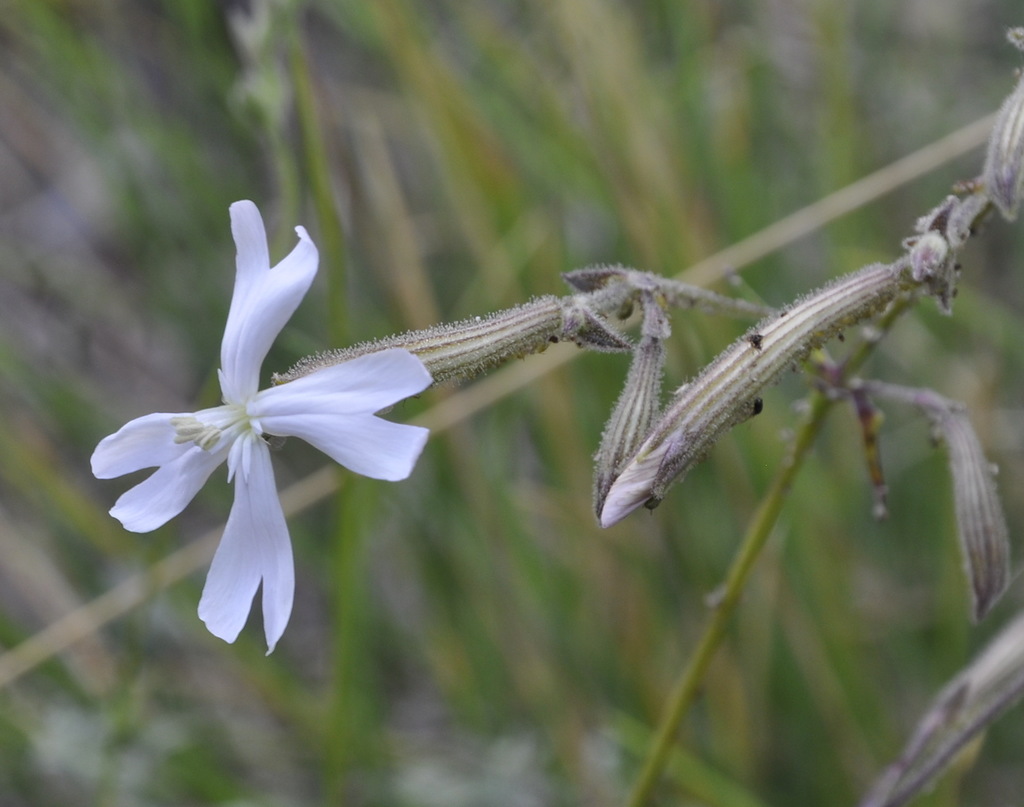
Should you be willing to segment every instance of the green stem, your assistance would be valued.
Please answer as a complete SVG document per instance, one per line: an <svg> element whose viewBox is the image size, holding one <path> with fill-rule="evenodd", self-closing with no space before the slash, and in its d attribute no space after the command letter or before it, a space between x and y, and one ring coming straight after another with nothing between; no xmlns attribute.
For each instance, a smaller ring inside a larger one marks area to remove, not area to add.
<svg viewBox="0 0 1024 807"><path fill-rule="evenodd" d="M776 522L786 496L808 450L816 438L832 403L823 395L815 392L810 412L798 433L791 452L759 506L729 570L723 586L723 593L689 661L675 684L652 746L628 803L632 807L640 807L647 802L662 773L683 717L693 702L739 601L754 565Z"/></svg>
<svg viewBox="0 0 1024 807"><path fill-rule="evenodd" d="M752 519L722 586L722 594L691 656L674 686L650 750L629 799L628 807L640 807L648 801L663 772L683 718L694 700L740 600L753 568L775 525L791 486L835 401L820 391L812 394L810 408L787 456ZM844 374L848 376L862 366L877 343L877 339L863 341L844 364ZM897 300L879 322L879 328L884 334L896 319L909 308L914 298L902 297Z"/></svg>

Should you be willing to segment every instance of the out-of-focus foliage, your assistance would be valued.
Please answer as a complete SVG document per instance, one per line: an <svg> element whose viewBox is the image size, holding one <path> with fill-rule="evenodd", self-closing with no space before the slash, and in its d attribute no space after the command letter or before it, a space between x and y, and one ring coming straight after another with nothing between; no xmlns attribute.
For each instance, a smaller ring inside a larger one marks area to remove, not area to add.
<svg viewBox="0 0 1024 807"><path fill-rule="evenodd" d="M8 650L223 522L230 497L222 478L156 534L128 535L105 512L127 483L92 480L87 460L96 442L132 416L215 404L218 348L234 273L227 205L249 197L263 209L280 257L301 222L322 248L321 278L265 364L269 373L317 349L496 310L562 288L559 273L595 262L618 262L669 275L999 107L1020 58L1002 39L1019 8L1008 0L910 2L626 0L217 2L205 0L8 0L0 17L0 402L5 424L0 462L0 641ZM203 572L167 588L7 685L0 714L0 800L4 805L127 804L591 805L620 804L749 516L783 454L805 386L796 375L765 396L763 415L737 429L656 509L602 532L591 514L591 457L629 365L626 357L585 354L469 415L471 386L433 391L391 413L404 421L449 406L457 422L434 436L411 480L393 486L342 476L342 491L290 520L300 578L292 624L269 659L256 623L231 647L207 635L195 613ZM887 406L881 441L891 518L876 524L855 414L838 409L793 491L664 779L664 804L852 804L895 754L934 694L1022 603L1017 584L981 627L969 625L947 466L914 412ZM962 399L999 476L1013 545L1024 521L1023 228L996 223L968 249L952 319L927 302L898 325L865 373ZM743 270L737 292L778 305L840 273L895 256L915 220L981 167L981 148ZM1024 787L1024 727L1012 720L995 725L982 752L919 804L1012 803ZM676 312L665 375L680 384L744 329L745 323ZM322 467L323 459L292 440L274 460L282 489Z"/></svg>

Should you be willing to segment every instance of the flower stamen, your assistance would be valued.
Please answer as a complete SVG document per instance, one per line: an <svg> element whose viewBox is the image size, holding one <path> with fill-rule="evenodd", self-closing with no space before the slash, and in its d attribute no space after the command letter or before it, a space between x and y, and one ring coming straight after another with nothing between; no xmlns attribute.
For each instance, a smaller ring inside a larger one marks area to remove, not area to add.
<svg viewBox="0 0 1024 807"><path fill-rule="evenodd" d="M213 449L222 437L222 430L216 426L206 423L191 415L172 417L169 422L175 430L174 442L178 444L193 442L205 451L209 451Z"/></svg>

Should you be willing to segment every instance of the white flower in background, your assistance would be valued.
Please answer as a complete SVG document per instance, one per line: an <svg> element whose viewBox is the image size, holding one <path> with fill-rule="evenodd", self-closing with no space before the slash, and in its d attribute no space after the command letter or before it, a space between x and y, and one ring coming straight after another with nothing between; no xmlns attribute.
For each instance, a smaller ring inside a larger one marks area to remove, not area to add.
<svg viewBox="0 0 1024 807"><path fill-rule="evenodd" d="M294 572L290 539L276 488L269 448L262 435L302 438L351 470L369 477L394 481L408 477L427 439L428 429L388 422L373 414L430 386L432 378L420 360L404 349L391 349L368 354L263 391L258 390L260 367L271 345L308 290L317 270L318 252L303 227L296 228L300 241L290 254L271 270L263 222L254 203L240 200L229 209L237 249L236 280L221 350L220 380L224 405L191 413L159 413L137 418L100 442L91 459L93 473L104 480L156 466L154 474L122 495L110 512L131 532L153 531L181 512L219 465L227 459L229 481L235 481L235 499L201 597L199 615L213 634L231 643L237 637L247 619L257 588L263 584L263 615L269 654L284 631L293 604Z"/></svg>

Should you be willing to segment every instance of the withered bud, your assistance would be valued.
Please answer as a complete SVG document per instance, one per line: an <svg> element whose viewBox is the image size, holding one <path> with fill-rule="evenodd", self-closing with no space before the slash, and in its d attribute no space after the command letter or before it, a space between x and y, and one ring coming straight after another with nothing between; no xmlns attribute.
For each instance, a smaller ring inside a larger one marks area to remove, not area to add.
<svg viewBox="0 0 1024 807"><path fill-rule="evenodd" d="M596 513L600 515L608 489L625 464L643 440L659 410L662 376L665 360L664 340L671 334L668 320L662 307L653 294L642 295L644 315L641 339L635 350L625 385L605 428L599 449L595 456L595 479L594 496Z"/></svg>
<svg viewBox="0 0 1024 807"><path fill-rule="evenodd" d="M985 192L1007 220L1014 220L1024 187L1024 77L1022 75L1013 91L999 109L989 142L982 178Z"/></svg>
<svg viewBox="0 0 1024 807"><path fill-rule="evenodd" d="M1024 615L1020 615L1000 632L978 657L943 688L920 721L899 759L883 772L859 807L898 807L929 787L935 777L951 765L961 750L1019 699L1024 691Z"/></svg>

